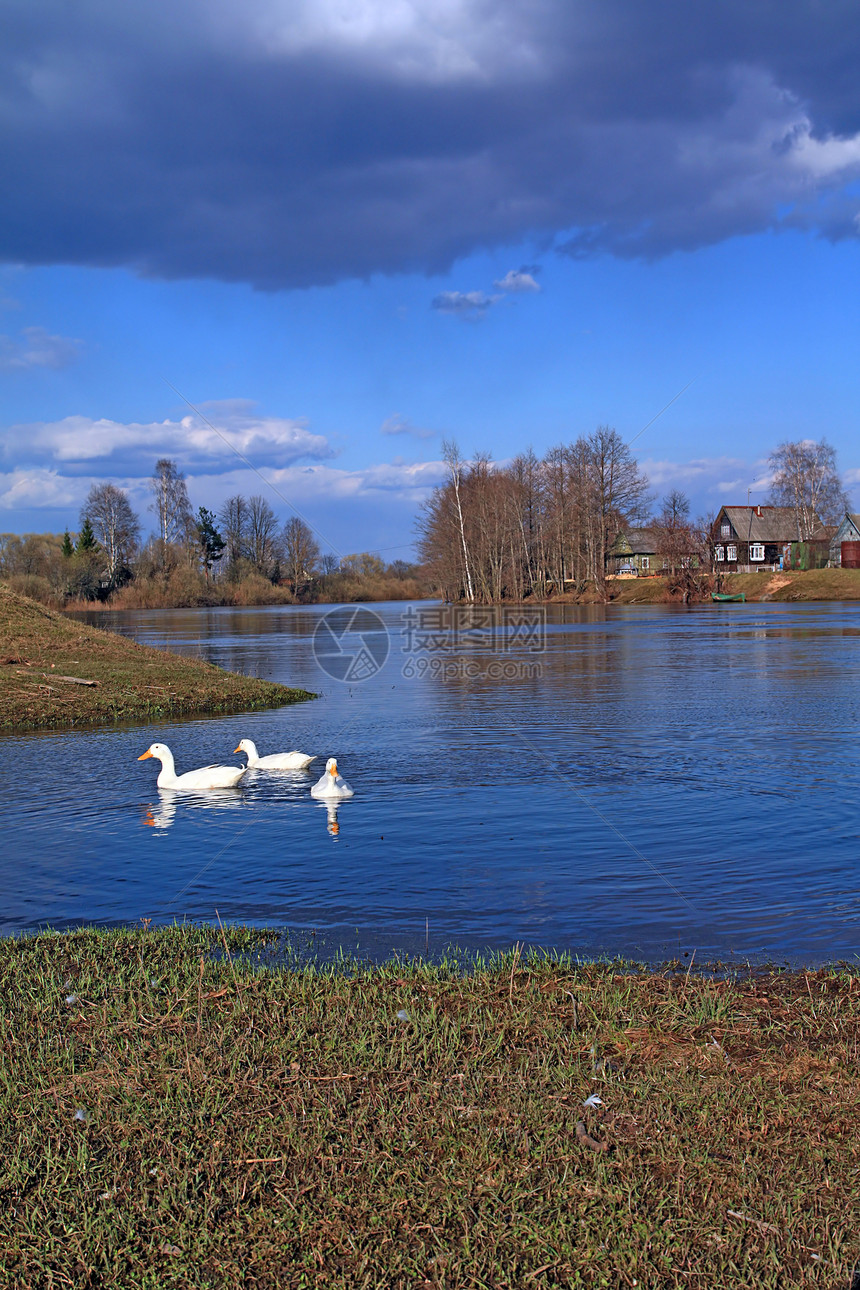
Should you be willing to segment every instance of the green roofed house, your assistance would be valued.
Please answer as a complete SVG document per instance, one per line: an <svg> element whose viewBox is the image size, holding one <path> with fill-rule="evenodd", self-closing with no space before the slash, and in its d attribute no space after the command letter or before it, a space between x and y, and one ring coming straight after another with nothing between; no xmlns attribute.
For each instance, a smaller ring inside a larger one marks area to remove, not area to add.
<svg viewBox="0 0 860 1290"><path fill-rule="evenodd" d="M655 531L649 528L623 530L618 534L607 556L606 572L610 575L627 575L632 576L656 574L662 566L662 559L657 559L657 537Z"/></svg>

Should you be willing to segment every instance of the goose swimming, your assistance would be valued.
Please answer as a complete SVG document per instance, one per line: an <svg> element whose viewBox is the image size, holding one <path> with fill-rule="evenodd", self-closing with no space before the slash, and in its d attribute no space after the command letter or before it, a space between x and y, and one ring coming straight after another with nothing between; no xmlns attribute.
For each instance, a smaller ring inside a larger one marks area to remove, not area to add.
<svg viewBox="0 0 860 1290"><path fill-rule="evenodd" d="M329 758L326 763L326 770L322 777L311 789L311 795L318 799L329 799L346 798L354 796L353 790L340 776L337 769L337 763L335 758Z"/></svg>
<svg viewBox="0 0 860 1290"><path fill-rule="evenodd" d="M255 743L249 739L241 739L234 753L244 752L248 758L247 768L266 770L302 770L307 768L316 758L297 751L259 756Z"/></svg>
<svg viewBox="0 0 860 1290"><path fill-rule="evenodd" d="M161 762L162 768L157 778L157 787L185 791L201 791L235 787L248 768L223 765L212 765L186 772L180 775L176 774L173 754L167 745L155 742L138 760L153 758Z"/></svg>

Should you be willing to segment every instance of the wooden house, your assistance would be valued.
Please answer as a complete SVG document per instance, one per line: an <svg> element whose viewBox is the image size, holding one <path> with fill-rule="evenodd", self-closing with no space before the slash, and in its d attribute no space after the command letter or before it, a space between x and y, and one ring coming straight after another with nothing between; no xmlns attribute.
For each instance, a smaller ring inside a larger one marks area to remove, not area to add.
<svg viewBox="0 0 860 1290"><path fill-rule="evenodd" d="M607 556L606 571L609 576L647 576L658 572L662 565L662 560L658 561L656 534L651 528L625 530L618 534Z"/></svg>
<svg viewBox="0 0 860 1290"><path fill-rule="evenodd" d="M801 541L797 514L794 507L754 506L722 506L711 530L711 540L713 567L716 572L754 571L758 569L804 568L821 567L827 563L830 556L830 532L819 523L811 536L805 541Z"/></svg>

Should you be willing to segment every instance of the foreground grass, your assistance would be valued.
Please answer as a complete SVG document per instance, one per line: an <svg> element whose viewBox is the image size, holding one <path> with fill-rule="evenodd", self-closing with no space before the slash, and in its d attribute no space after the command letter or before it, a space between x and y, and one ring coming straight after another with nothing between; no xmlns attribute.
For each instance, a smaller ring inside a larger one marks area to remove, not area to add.
<svg viewBox="0 0 860 1290"><path fill-rule="evenodd" d="M20 595L0 583L0 730L48 728L130 720L150 720L173 716L269 708L314 697L307 692L227 672L208 663L141 646L125 638L87 626ZM76 684L69 676L97 683L93 686Z"/></svg>
<svg viewBox="0 0 860 1290"><path fill-rule="evenodd" d="M0 1005L4 1050L0 1091L0 1243L8 1286L551 1287L563 1286L848 1287L860 1255L857 1218L860 1159L859 977L837 971L722 980L504 957L464 976L449 968L399 965L353 970L254 970L255 934L232 930L230 949L246 951L241 963L218 953L220 937L204 928L54 935L0 942ZM596 1091L603 1105L586 1110L583 1100Z"/></svg>

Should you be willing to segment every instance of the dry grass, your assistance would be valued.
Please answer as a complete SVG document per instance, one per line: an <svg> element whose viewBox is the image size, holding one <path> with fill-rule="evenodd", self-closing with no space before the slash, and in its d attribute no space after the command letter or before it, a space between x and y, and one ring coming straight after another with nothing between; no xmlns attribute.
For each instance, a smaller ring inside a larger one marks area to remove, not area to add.
<svg viewBox="0 0 860 1290"><path fill-rule="evenodd" d="M0 729L33 729L132 720L149 720L194 713L235 711L277 706L314 697L307 692L227 672L199 660L183 658L137 644L125 638L81 624L0 585ZM86 687L64 678L71 676L97 683Z"/></svg>
<svg viewBox="0 0 860 1290"><path fill-rule="evenodd" d="M7 1286L96 1287L501 1287L847 1287L859 1258L857 1199L860 1164L860 978L844 970L764 976L739 981L505 956L463 975L450 966L390 964L377 969L254 968L263 936L239 929L228 934L240 961L217 955L218 933L189 928L50 936L0 943L0 1010L5 1048L0 1089L0 1236ZM582 1106L595 1091L603 1105Z"/></svg>

